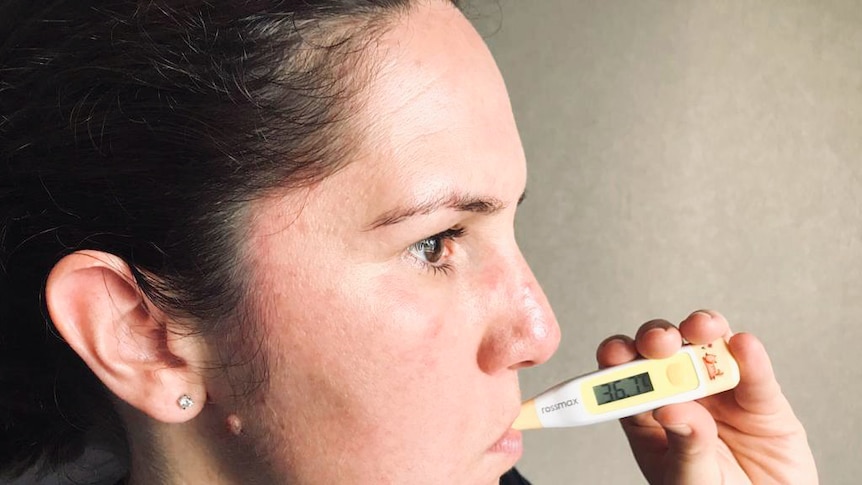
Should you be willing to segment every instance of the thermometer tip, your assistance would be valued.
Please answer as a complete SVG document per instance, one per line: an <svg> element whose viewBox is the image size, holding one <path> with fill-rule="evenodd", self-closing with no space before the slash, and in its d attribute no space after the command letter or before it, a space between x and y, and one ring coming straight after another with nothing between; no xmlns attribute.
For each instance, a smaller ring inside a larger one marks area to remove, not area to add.
<svg viewBox="0 0 862 485"><path fill-rule="evenodd" d="M534 402L532 399L522 403L521 412L512 425L513 429L518 430L537 429L543 427L539 419Z"/></svg>

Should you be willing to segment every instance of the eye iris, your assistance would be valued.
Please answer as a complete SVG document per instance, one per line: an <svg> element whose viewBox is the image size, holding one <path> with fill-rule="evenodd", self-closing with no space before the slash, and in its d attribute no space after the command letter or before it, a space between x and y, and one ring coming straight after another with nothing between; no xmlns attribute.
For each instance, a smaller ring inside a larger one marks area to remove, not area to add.
<svg viewBox="0 0 862 485"><path fill-rule="evenodd" d="M431 263L436 263L441 259L442 255L443 246L439 238L430 238L422 241L418 244L418 251L424 256L425 260Z"/></svg>

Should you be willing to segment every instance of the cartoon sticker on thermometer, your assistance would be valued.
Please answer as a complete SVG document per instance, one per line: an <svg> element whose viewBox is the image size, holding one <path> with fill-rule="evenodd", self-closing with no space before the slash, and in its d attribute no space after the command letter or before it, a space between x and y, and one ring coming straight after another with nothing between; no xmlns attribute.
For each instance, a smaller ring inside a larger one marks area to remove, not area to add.
<svg viewBox="0 0 862 485"><path fill-rule="evenodd" d="M725 374L718 366L718 362L717 355L709 353L708 349L712 347L711 343L700 348L705 351L704 355L702 356L702 360L707 370L708 375L710 380L715 380L716 377Z"/></svg>

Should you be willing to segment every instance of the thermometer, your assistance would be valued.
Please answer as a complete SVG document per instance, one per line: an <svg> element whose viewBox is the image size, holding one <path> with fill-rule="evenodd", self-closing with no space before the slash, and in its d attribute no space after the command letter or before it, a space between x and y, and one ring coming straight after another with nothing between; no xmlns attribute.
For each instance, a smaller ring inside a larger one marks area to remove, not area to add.
<svg viewBox="0 0 862 485"><path fill-rule="evenodd" d="M724 339L719 339L711 343L699 345L691 344L683 346L674 356L662 359L641 359L573 378L557 385L523 403L521 413L512 425L514 429L527 429L580 426L631 416L670 404L695 400L734 388L740 382L739 368Z"/></svg>

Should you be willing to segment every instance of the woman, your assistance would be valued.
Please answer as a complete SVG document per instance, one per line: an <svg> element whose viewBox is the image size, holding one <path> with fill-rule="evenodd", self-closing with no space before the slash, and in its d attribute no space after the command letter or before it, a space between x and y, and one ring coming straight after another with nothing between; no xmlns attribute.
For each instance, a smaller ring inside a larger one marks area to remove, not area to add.
<svg viewBox="0 0 862 485"><path fill-rule="evenodd" d="M453 4L439 0L264 1L230 2L53 2L49 7L9 1L2 8L2 186L2 323L3 468L15 474L41 460L54 467L74 457L91 435L113 436L128 449L127 483L496 483L521 455L521 437L510 427L519 410L518 370L547 361L559 342L559 330L550 307L513 240L513 217L525 191L525 161L502 79L480 38ZM742 365L743 380L737 390L697 403L670 406L623 423L645 476L653 483L815 483L816 474L803 431L775 382L765 352L753 336L737 335L730 342ZM610 337L597 352L601 366L672 353L683 341L704 342L730 333L726 321L714 312L695 312L677 328L660 320L643 325L636 338Z"/></svg>

